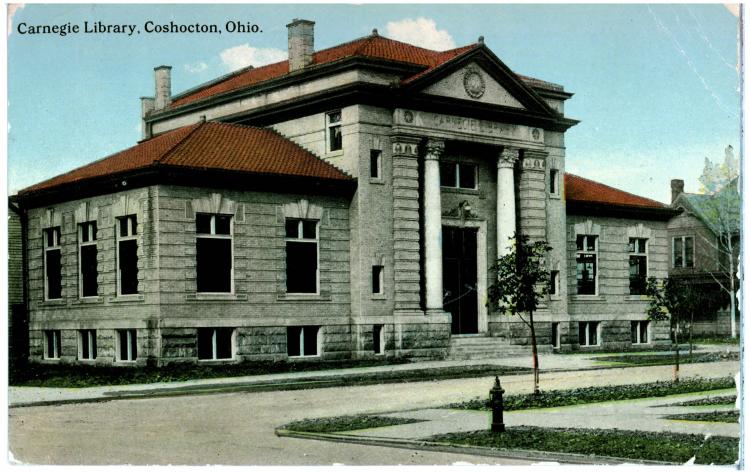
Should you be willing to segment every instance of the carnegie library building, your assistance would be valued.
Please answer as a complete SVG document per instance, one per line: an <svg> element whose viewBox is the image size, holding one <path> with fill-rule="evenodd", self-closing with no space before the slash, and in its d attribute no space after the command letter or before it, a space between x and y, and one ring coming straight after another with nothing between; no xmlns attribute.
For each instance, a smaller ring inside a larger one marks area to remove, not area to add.
<svg viewBox="0 0 750 473"><path fill-rule="evenodd" d="M578 122L565 116L565 102L573 96L561 86L512 72L483 41L440 53L389 39L377 33L316 52L313 21L295 20L288 25L288 60L260 67L248 67L175 95L171 90L170 66L155 68L155 96L141 98L143 139L132 147L20 191L14 198L23 213L29 320L29 359L37 362L118 365L392 357L423 358L466 357L528 352L529 331L517 317L498 312L486 302L492 264L508 250L515 232L546 241L552 248L545 261L551 273L549 293L535 317L540 350L606 350L669 342L668 324L647 321L644 291L646 277L666 278L668 267L667 221L677 212L662 204L566 172L565 135Z"/></svg>

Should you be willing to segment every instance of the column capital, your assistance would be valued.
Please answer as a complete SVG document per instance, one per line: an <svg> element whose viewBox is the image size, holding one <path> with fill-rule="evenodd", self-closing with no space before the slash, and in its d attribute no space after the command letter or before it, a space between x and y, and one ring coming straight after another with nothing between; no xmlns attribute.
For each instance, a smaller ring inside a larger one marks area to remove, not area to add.
<svg viewBox="0 0 750 473"><path fill-rule="evenodd" d="M508 147L504 147L502 151L499 154L497 160L497 165L498 169L503 168L513 168L515 164L519 157L520 150L516 148Z"/></svg>
<svg viewBox="0 0 750 473"><path fill-rule="evenodd" d="M393 156L412 156L416 157L418 153L418 146L422 138L408 135L391 135L392 150Z"/></svg>
<svg viewBox="0 0 750 473"><path fill-rule="evenodd" d="M426 149L425 160L439 160L443 154L445 148L445 144L444 140L440 139L428 138L426 145Z"/></svg>
<svg viewBox="0 0 750 473"><path fill-rule="evenodd" d="M546 151L534 150L524 150L524 155L523 159L521 163L521 167L524 171L527 170L535 170L544 171L545 167L545 164L548 154Z"/></svg>

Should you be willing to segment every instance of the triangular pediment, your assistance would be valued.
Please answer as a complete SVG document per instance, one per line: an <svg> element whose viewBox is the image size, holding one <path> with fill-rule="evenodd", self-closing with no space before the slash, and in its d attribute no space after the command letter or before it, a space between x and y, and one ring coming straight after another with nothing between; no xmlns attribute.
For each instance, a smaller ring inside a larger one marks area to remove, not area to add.
<svg viewBox="0 0 750 473"><path fill-rule="evenodd" d="M405 90L419 95L438 97L442 100L459 100L464 103L473 102L482 107L501 107L505 110L509 109L524 115L549 118L555 120L561 118L561 114L555 110L530 86L509 68L483 44L479 46L438 65L430 68L404 81Z"/></svg>
<svg viewBox="0 0 750 473"><path fill-rule="evenodd" d="M525 109L524 105L517 99L501 84L492 77L489 73L476 63L472 61L468 65L453 72L444 78L424 88L421 92L432 95L475 101L481 103L499 105L521 109Z"/></svg>

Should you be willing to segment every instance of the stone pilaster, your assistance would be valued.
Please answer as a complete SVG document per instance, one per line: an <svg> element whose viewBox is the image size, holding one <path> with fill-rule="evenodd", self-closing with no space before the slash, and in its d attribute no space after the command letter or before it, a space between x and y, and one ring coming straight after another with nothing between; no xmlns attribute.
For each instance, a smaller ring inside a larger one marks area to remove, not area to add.
<svg viewBox="0 0 750 473"><path fill-rule="evenodd" d="M505 147L499 155L497 161L497 255L499 257L507 253L513 236L516 230L515 187L514 167L519 155L519 150L514 148Z"/></svg>
<svg viewBox="0 0 750 473"><path fill-rule="evenodd" d="M547 214L546 209L545 169L547 153L543 151L525 150L521 161L519 181L519 217L520 232L529 236L532 241L546 239Z"/></svg>
<svg viewBox="0 0 750 473"><path fill-rule="evenodd" d="M440 140L430 139L427 143L424 161L424 186L423 193L424 211L425 279L426 309L430 311L443 310L443 278L442 255L442 222L439 160L444 151L444 142Z"/></svg>
<svg viewBox="0 0 750 473"><path fill-rule="evenodd" d="M393 224L394 254L394 279L395 307L396 311L416 312L421 310L420 303L420 253L418 147L421 138L409 136L394 136L392 140L393 192L394 220Z"/></svg>

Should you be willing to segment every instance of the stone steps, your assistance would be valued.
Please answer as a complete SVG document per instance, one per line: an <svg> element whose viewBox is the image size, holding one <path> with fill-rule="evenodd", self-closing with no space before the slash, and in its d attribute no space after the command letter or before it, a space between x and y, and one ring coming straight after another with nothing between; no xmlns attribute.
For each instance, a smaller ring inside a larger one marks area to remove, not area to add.
<svg viewBox="0 0 750 473"><path fill-rule="evenodd" d="M531 356L531 347L526 345L515 345L511 344L505 339L497 337L481 336L453 336L451 339L447 359L456 360L471 360L480 359L524 357ZM547 346L538 345L538 349L539 353L547 353L551 352L551 347Z"/></svg>

